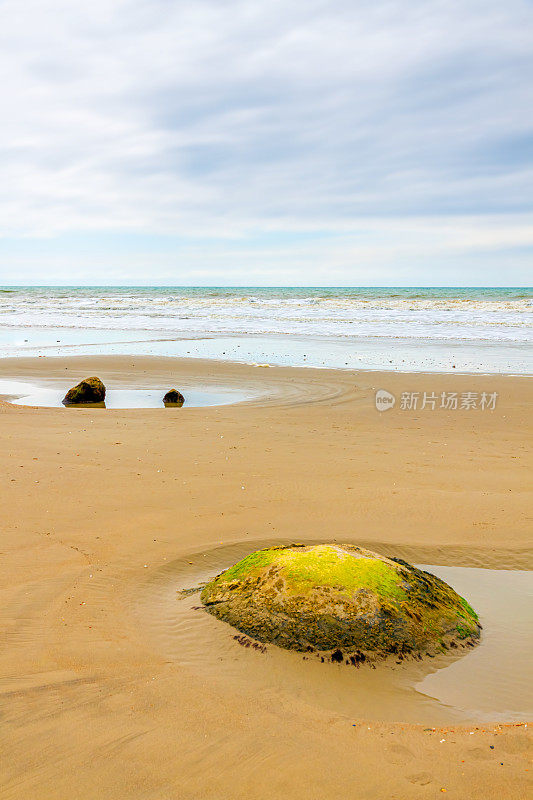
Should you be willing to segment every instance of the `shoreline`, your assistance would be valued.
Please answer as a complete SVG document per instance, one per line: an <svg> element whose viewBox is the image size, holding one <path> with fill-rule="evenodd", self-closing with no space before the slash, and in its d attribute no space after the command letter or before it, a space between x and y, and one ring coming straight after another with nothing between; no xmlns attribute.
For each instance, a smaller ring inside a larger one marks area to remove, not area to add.
<svg viewBox="0 0 533 800"><path fill-rule="evenodd" d="M422 372L460 374L532 374L523 370L530 361L530 348L527 340L487 339L403 335L305 335L286 332L274 334L251 333L246 335L233 333L215 333L203 336L196 333L117 329L45 328L24 333L19 329L19 340L15 335L17 328L0 328L0 358L52 358L107 355L112 356L194 358L201 360L226 361L251 365L268 363L273 366L304 367L324 369L406 372ZM31 337L21 341L21 335Z"/></svg>
<svg viewBox="0 0 533 800"><path fill-rule="evenodd" d="M170 563L233 544L253 550L263 540L352 541L426 563L513 570L533 568L530 534L531 407L533 383L525 376L377 372L278 367L264 369L236 363L137 356L89 356L64 358L0 359L0 377L37 378L69 387L88 374L98 374L107 385L208 385L253 386L265 396L234 405L179 409L77 410L16 406L0 401L4 581L0 614L6 646L0 656L5 718L1 739L6 766L2 770L2 796L46 799L72 794L72 773L81 800L176 796L236 800L349 796L355 784L362 796L410 800L447 793L476 799L525 797L531 784L525 759L532 743L525 723L426 726L412 723L387 723L348 715L288 691L225 678L215 664L199 673L187 658L175 659L156 646L145 620L164 637L173 636L174 579L153 596L145 592ZM376 410L374 398L377 387L393 392L498 392L495 410ZM265 669L271 657L253 653L253 658ZM134 610L142 602L145 623ZM237 646L240 661L251 652Z"/></svg>

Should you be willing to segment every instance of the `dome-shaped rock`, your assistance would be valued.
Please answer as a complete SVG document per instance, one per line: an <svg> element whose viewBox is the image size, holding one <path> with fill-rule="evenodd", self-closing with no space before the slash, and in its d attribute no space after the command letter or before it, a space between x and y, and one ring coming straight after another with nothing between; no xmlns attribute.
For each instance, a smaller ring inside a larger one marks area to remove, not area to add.
<svg viewBox="0 0 533 800"><path fill-rule="evenodd" d="M381 656L390 653L437 652L459 641L471 644L481 635L477 616L467 602L442 580L403 561L384 557L365 549L345 544L275 546L252 553L208 583L201 592L201 600L209 612L257 640L300 651L314 650L323 651L342 649L345 654L354 653Z"/></svg>
<svg viewBox="0 0 533 800"><path fill-rule="evenodd" d="M92 403L102 403L105 401L106 389L102 381L97 377L93 376L85 379L69 390L62 401L66 405Z"/></svg>
<svg viewBox="0 0 533 800"><path fill-rule="evenodd" d="M163 402L165 406L170 405L182 406L184 403L184 397L179 391L175 389L171 389L164 395Z"/></svg>

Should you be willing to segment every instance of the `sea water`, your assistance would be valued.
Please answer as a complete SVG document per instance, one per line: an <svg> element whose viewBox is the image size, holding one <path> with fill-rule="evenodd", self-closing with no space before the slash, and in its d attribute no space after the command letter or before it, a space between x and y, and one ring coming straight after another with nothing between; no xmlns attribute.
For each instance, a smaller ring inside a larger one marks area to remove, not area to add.
<svg viewBox="0 0 533 800"><path fill-rule="evenodd" d="M331 288L163 287L3 287L0 291L0 356L45 355L53 356L97 353L170 355L311 366L438 371L495 372L529 374L533 371L532 342L533 288Z"/></svg>

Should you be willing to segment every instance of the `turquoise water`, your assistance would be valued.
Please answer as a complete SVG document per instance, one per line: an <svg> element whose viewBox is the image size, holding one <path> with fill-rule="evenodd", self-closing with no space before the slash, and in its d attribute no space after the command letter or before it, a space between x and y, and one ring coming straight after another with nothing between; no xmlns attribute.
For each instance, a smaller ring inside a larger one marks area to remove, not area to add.
<svg viewBox="0 0 533 800"><path fill-rule="evenodd" d="M92 296L96 293L119 296L128 293L150 296L155 293L169 293L179 295L221 297L256 295L264 297L313 297L318 298L341 297L366 297L371 298L396 297L453 298L462 297L470 299L490 298L499 299L513 299L528 298L533 301L533 287L311 287L268 287L246 286L228 287L206 286L56 286L14 286L0 286L0 293L7 294L13 293L50 294L69 296L73 291L80 295Z"/></svg>

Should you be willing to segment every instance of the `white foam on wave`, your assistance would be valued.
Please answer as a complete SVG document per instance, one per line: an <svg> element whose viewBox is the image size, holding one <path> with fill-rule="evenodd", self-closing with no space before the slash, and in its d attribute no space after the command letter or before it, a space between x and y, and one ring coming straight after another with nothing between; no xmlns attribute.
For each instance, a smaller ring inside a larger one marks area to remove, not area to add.
<svg viewBox="0 0 533 800"><path fill-rule="evenodd" d="M285 334L345 337L355 336L402 337L526 342L531 340L533 292L521 289L484 290L416 289L359 290L351 289L284 289L274 290L202 289L41 289L32 288L0 293L0 327L69 327L81 329L135 330L177 334Z"/></svg>
<svg viewBox="0 0 533 800"><path fill-rule="evenodd" d="M204 357L308 366L443 371L533 373L531 354L533 289L208 289L130 288L40 288L0 290L0 356L100 353L139 353Z"/></svg>

